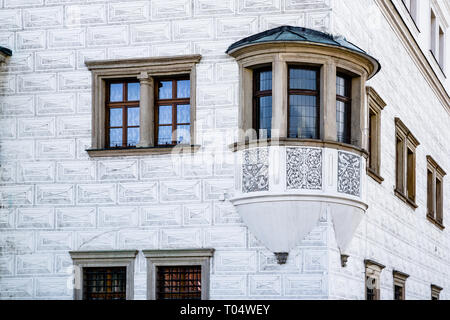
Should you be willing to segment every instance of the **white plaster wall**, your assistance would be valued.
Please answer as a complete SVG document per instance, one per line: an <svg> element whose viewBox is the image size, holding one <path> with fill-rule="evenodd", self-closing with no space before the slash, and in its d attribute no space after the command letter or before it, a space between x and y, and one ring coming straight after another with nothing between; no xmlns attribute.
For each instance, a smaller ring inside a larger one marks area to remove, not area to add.
<svg viewBox="0 0 450 320"><path fill-rule="evenodd" d="M69 250L187 248L212 247L216 249L211 273L211 298L219 299L248 298L326 298L328 294L326 271L328 260L326 235L328 224L325 216L299 248L292 252L286 265L278 266L273 255L260 244L247 229L229 202L220 200L222 194L232 189L234 182L234 166L231 162L159 156L90 159L85 150L90 145L91 91L90 73L84 66L83 60L200 53L204 57L197 68L197 125L199 142L206 158L227 159L221 152L231 141L210 132L224 133L229 129L235 130L237 126L238 68L233 59L224 53L230 44L246 36L283 24L304 26L325 31L330 27L329 0L300 1L296 0L155 0L151 1L83 0L0 0L0 45L13 49L14 55L0 70L0 150L1 176L0 198L4 208L0 210L0 299L71 299ZM145 260L140 252L137 258L135 280L135 299L146 299Z"/></svg>
<svg viewBox="0 0 450 320"><path fill-rule="evenodd" d="M387 103L381 117L381 176L385 179L381 185L368 177L368 201L369 207L366 218L360 226L356 239L352 241L348 265L344 270L337 264L339 257L335 249L330 256L330 297L335 298L345 298L364 299L364 287L360 285L364 278L364 259L371 259L385 265L381 278L381 299L393 299L392 269L396 269L410 275L406 283L406 299L430 299L430 283L437 284L445 289L441 292L441 299L450 299L450 235L448 228L450 217L450 181L448 175L444 179L444 224L448 227L443 231L438 229L426 219L427 190L426 173L426 155L431 155L446 172L450 173L450 115L443 107L382 15L373 0L362 1L334 1L333 14L333 32L343 34L351 41L378 59L382 66L382 71L369 82ZM417 195L416 202L418 207L415 211L394 195L393 191L395 183L395 132L394 117L399 117L406 125L420 142L416 155ZM420 13L423 17L429 11Z"/></svg>

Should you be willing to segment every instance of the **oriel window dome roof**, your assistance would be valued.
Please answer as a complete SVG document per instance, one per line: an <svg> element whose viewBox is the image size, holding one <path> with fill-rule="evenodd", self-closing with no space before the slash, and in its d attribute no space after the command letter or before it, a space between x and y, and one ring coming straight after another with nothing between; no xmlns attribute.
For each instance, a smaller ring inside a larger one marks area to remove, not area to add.
<svg viewBox="0 0 450 320"><path fill-rule="evenodd" d="M244 38L230 45L226 51L227 54L231 54L239 49L246 47L263 43L292 42L309 43L340 48L344 50L348 50L360 55L371 61L375 68L369 78L373 77L381 68L381 66L378 60L368 54L362 49L340 36L334 36L330 34L308 28L291 26L285 25L258 33L254 35Z"/></svg>

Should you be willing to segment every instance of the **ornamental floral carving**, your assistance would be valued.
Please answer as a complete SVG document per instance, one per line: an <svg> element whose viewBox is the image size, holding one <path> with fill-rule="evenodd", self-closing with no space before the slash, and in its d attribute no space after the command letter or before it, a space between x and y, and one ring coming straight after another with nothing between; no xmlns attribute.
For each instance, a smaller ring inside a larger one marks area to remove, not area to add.
<svg viewBox="0 0 450 320"><path fill-rule="evenodd" d="M361 165L361 159L359 156L344 152L338 151L338 192L347 194L355 196L360 196Z"/></svg>
<svg viewBox="0 0 450 320"><path fill-rule="evenodd" d="M286 185L287 189L307 189L316 190L322 188L322 150L315 148L286 148Z"/></svg>
<svg viewBox="0 0 450 320"><path fill-rule="evenodd" d="M268 160L268 148L256 148L243 151L243 158L242 169L243 173L242 180L242 192L245 193L261 191L269 191L269 180L268 169L269 165Z"/></svg>

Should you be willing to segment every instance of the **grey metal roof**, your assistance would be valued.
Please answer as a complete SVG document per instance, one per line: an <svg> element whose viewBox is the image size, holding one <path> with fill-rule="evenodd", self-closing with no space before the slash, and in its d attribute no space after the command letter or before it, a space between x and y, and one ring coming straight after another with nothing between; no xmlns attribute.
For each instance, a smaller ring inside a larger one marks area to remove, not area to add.
<svg viewBox="0 0 450 320"><path fill-rule="evenodd" d="M285 25L262 32L242 39L230 45L226 51L227 54L231 53L239 48L254 44L270 42L287 42L291 41L296 42L309 42L323 44L347 49L364 56L373 62L375 67L373 75L378 72L381 67L378 61L369 55L362 49L342 37L336 37L330 34L311 29L301 27L297 27Z"/></svg>
<svg viewBox="0 0 450 320"><path fill-rule="evenodd" d="M0 52L1 52L9 56L12 56L12 51L10 49L0 46Z"/></svg>

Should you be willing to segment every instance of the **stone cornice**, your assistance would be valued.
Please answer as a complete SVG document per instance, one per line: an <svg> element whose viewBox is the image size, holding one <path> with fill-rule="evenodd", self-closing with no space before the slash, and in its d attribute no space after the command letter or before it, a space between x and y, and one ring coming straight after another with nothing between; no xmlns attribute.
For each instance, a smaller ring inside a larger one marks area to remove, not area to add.
<svg viewBox="0 0 450 320"><path fill-rule="evenodd" d="M116 250L112 251L70 251L69 253L72 259L94 259L96 260L101 259L134 259L138 252L137 250Z"/></svg>
<svg viewBox="0 0 450 320"><path fill-rule="evenodd" d="M393 30L397 35L427 81L445 109L450 115L450 96L443 84L435 72L422 49L421 49L401 17L391 0L375 0L381 11L391 26Z"/></svg>
<svg viewBox="0 0 450 320"><path fill-rule="evenodd" d="M370 100L374 102L375 102L376 106L380 109L378 110L383 110L386 105L387 105L385 102L379 95L373 87L369 86L367 86L366 89L368 95Z"/></svg>
<svg viewBox="0 0 450 320"><path fill-rule="evenodd" d="M396 117L395 116L395 120L396 128L402 132L404 136L405 136L411 141L415 148L416 147L420 145L420 143L417 139L406 126L401 120L400 118Z"/></svg>
<svg viewBox="0 0 450 320"><path fill-rule="evenodd" d="M437 163L430 155L427 155L426 157L428 162L432 167L436 169L436 170L442 177L446 175L446 173Z"/></svg>
<svg viewBox="0 0 450 320"><path fill-rule="evenodd" d="M143 253L146 258L175 258L179 257L184 258L193 258L198 257L202 258L207 257L212 257L214 253L215 249L209 248L205 249L185 249L163 250L143 250Z"/></svg>

